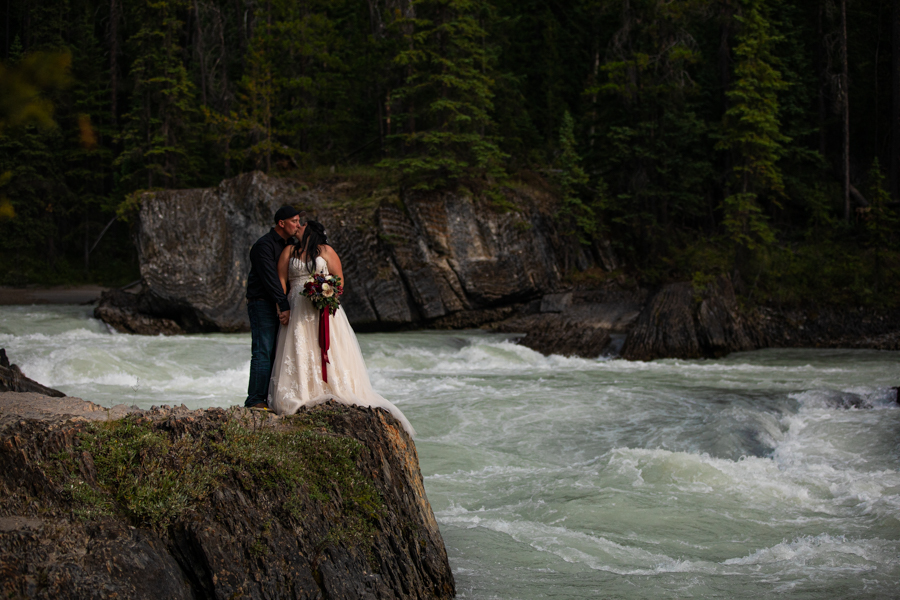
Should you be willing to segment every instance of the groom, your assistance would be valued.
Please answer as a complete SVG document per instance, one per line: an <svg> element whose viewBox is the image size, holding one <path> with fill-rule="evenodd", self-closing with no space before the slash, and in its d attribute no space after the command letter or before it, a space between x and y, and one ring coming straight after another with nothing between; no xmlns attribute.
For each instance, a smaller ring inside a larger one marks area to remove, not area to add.
<svg viewBox="0 0 900 600"><path fill-rule="evenodd" d="M248 277L246 298L251 329L251 360L248 393L244 406L252 408L267 408L268 387L275 355L279 322L287 323L290 313L290 306L279 279L277 271L278 259L290 238L302 231L301 218L305 215L292 207L285 205L278 209L274 217L275 225L252 246L250 253L251 269Z"/></svg>

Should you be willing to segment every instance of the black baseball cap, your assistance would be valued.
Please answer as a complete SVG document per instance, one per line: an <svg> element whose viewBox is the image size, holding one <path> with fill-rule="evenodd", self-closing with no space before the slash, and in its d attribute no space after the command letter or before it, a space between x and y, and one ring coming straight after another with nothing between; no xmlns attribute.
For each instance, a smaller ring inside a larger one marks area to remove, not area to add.
<svg viewBox="0 0 900 600"><path fill-rule="evenodd" d="M293 207L288 205L284 205L277 210L274 216L274 222L277 223L283 220L288 220L301 213L302 212L297 210Z"/></svg>

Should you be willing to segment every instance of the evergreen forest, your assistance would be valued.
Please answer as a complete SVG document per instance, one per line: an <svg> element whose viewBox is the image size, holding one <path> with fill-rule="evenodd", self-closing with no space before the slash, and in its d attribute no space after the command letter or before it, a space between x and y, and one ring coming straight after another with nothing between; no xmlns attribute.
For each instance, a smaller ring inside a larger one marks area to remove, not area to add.
<svg viewBox="0 0 900 600"><path fill-rule="evenodd" d="M348 178L420 193L463 188L503 212L518 209L503 190L520 185L550 189L559 200L559 229L590 256L608 241L619 265L611 272L577 260L568 265L570 282L588 286L613 277L624 283L647 285L686 279L701 287L723 273L732 276L744 302L900 307L900 2L889 0L4 0L0 12L0 285L94 282L119 286L138 277L129 231L129 208L143 190L208 186L250 170L310 179Z"/></svg>

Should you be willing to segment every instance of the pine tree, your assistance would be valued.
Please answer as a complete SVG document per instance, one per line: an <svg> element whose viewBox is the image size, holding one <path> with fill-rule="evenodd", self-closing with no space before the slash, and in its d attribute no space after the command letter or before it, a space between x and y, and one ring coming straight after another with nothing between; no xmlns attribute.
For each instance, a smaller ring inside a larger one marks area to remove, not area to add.
<svg viewBox="0 0 900 600"><path fill-rule="evenodd" d="M365 76L359 72L350 75L344 58L355 53L344 49L348 43L337 29L331 12L351 22L356 16L357 8L351 2L314 0L299 2L292 0L271 0L258 6L253 18L253 32L248 44L244 74L239 81L236 108L228 115L207 110L208 116L222 141L227 141L229 158L239 160L243 168L259 168L269 171L277 164L284 168L297 167L315 162L313 158L328 160L332 148L345 150L348 145L359 141L352 125L356 98L348 89ZM337 147L336 140L344 143Z"/></svg>
<svg viewBox="0 0 900 600"><path fill-rule="evenodd" d="M238 108L237 113L228 121L232 127L245 141L230 150L230 157L239 158L242 169L262 169L269 173L271 169L273 151L277 152L277 145L275 141L274 118L278 92L275 69L274 33L272 29L271 3L265 3L257 8L254 19L254 32L248 46L246 60L247 66L239 85Z"/></svg>
<svg viewBox="0 0 900 600"><path fill-rule="evenodd" d="M278 0L281 4L276 32L276 54L289 60L281 60L277 72L277 82L281 91L281 108L277 116L278 127L284 144L292 148L290 159L295 164L311 164L313 155L322 161L329 159L336 141L344 142L339 146L361 143L357 136L345 137L352 130L354 98L349 89L360 74L349 75L349 66L346 61L353 53L346 50L349 40L337 30L336 19L352 22L357 12L352 2L344 0L321 0L298 3L293 0Z"/></svg>
<svg viewBox="0 0 900 600"><path fill-rule="evenodd" d="M195 130L190 124L196 119L195 88L182 61L182 49L179 44L183 23L180 17L188 8L186 0L142 0L124 7L131 10L130 19L138 24L138 29L126 42L134 58L128 73L133 87L130 110L125 116L121 138L124 152L115 160L122 172L122 180L127 189L182 186L192 181L198 169L199 154L191 151L192 140Z"/></svg>
<svg viewBox="0 0 900 600"><path fill-rule="evenodd" d="M558 182L561 193L562 210L559 215L569 228L569 233L575 235L581 244L590 244L592 235L597 232L597 216L592 205L584 201L590 179L581 166L581 159L577 151L573 120L569 111L564 111L559 140L560 155L557 160L558 172Z"/></svg>
<svg viewBox="0 0 900 600"><path fill-rule="evenodd" d="M103 58L103 52L94 30L93 15L87 7L81 7L82 12L73 23L73 73L74 83L67 108L70 117L63 126L66 138L65 177L68 188L73 191L77 203L69 208L67 218L71 224L80 223L80 227L72 227L71 237L82 247L85 273L90 271L90 256L96 236L114 214L114 202L108 196L112 167L113 153L109 145L115 133L109 121L110 107L110 95L104 85L108 78Z"/></svg>
<svg viewBox="0 0 900 600"><path fill-rule="evenodd" d="M885 178L881 170L880 163L876 157L868 174L869 185L868 196L870 204L865 213L865 221L869 236L869 244L872 249L874 260L874 293L878 294L885 280L885 256L892 246L891 242L900 220L891 208L891 197L884 185Z"/></svg>
<svg viewBox="0 0 900 600"><path fill-rule="evenodd" d="M610 34L604 63L600 65L600 46L595 49L596 75L591 74L583 95L591 100L587 122L596 135L591 141L587 164L592 175L606 173L616 193L604 203L604 216L607 221L621 224L614 235L632 253L632 258L638 265L651 266L665 252L675 224L694 226L708 214L710 190L713 186L709 126L699 114L703 98L696 80L698 67L702 60L699 43L692 32L710 9L708 0L690 0L685 2L596 2L595 28L617 20L607 18L612 12L617 18L618 29Z"/></svg>
<svg viewBox="0 0 900 600"><path fill-rule="evenodd" d="M777 60L773 54L773 45L778 41L767 18L765 0L742 0L742 14L735 17L741 26L734 52L736 62L733 86L725 93L730 103L723 120L722 138L715 148L731 153L733 164L729 192L722 205L724 215L723 224L739 255L746 250L754 250L774 242L774 232L760 205L760 195L767 195L774 204L785 189L778 162L782 153L783 144L790 140L780 131L778 93L786 87L776 66Z"/></svg>
<svg viewBox="0 0 900 600"><path fill-rule="evenodd" d="M402 32L403 42L393 63L404 72L404 83L392 92L392 99L404 106L398 119L403 130L392 137L400 143L400 156L383 160L379 166L398 171L415 189L426 189L454 184L464 177L501 175L504 156L492 136L493 78L485 49L486 33L478 20L487 5L479 0L412 0L411 16L399 18L394 24L395 30Z"/></svg>

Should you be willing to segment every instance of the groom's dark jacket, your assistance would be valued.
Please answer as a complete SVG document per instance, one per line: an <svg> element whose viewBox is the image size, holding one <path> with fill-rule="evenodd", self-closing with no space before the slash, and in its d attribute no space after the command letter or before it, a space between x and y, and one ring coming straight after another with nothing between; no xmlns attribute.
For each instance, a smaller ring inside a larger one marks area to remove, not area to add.
<svg viewBox="0 0 900 600"><path fill-rule="evenodd" d="M290 305L283 291L277 272L277 264L280 254L288 243L272 229L253 245L250 252L251 269L248 277L246 297L248 301L259 299L269 300L277 304L281 311L290 310Z"/></svg>

